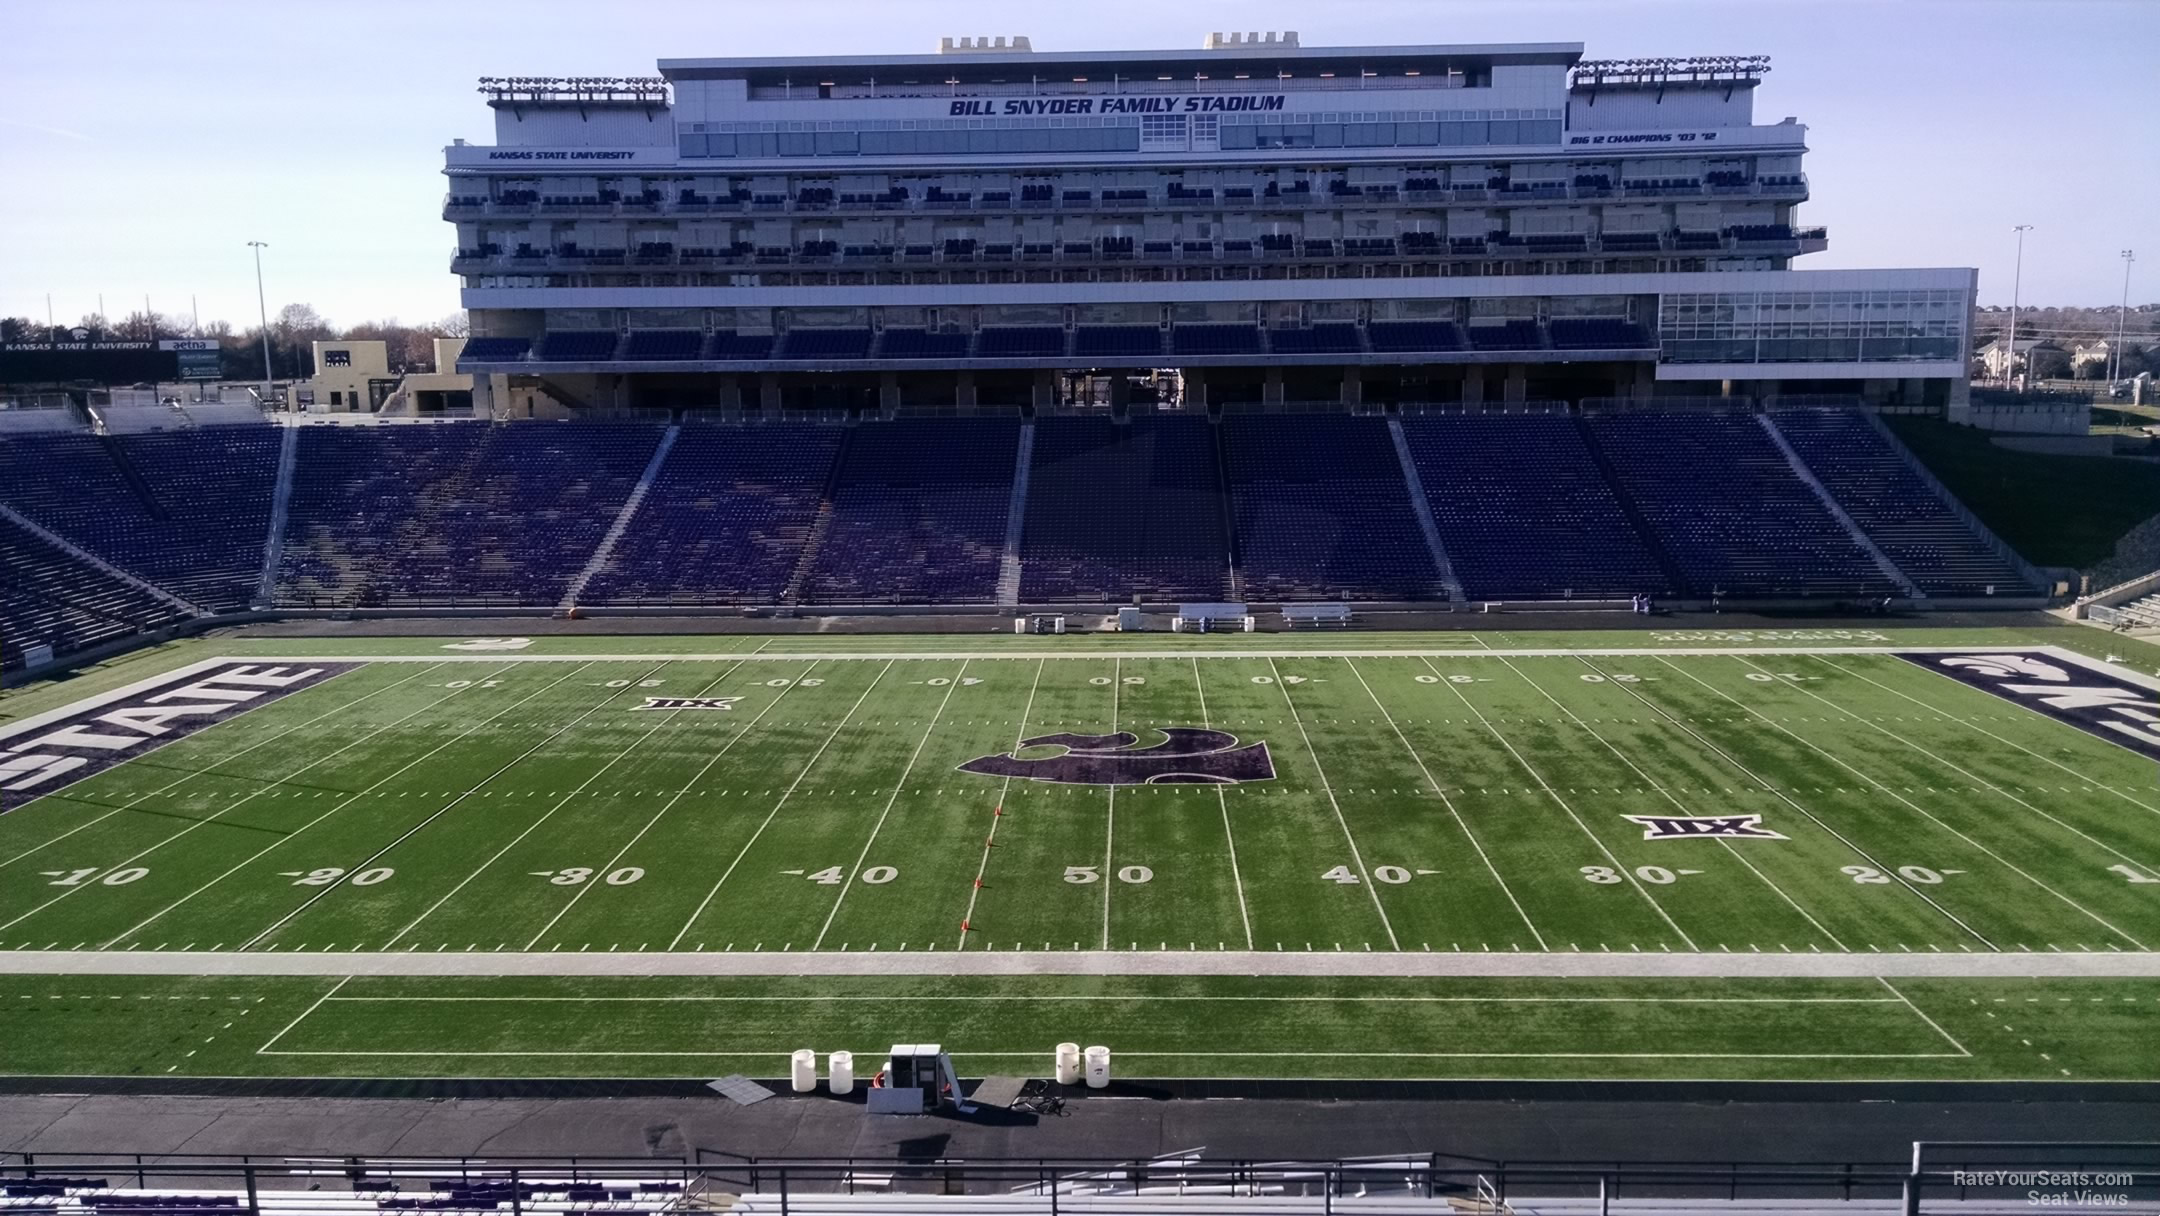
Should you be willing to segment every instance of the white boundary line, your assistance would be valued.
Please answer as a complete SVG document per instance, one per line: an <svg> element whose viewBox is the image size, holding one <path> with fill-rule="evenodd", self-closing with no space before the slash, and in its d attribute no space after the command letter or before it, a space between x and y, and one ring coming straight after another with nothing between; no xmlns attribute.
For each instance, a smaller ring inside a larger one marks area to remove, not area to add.
<svg viewBox="0 0 2160 1216"><path fill-rule="evenodd" d="M462 891L604 774L626 759L642 744L678 719L680 714L666 714L593 771L467 875L384 942L382 949L389 949ZM567 730L625 694L633 695L642 680L651 678L668 665L662 662L631 679L621 690L603 697L562 729ZM701 696L707 693L738 666L738 662L729 672L714 678L693 695ZM381 855L424 827L436 817L417 826L377 854ZM563 731L551 732L544 742L550 742Z"/></svg>
<svg viewBox="0 0 2160 1216"><path fill-rule="evenodd" d="M202 827L219 821L223 816L318 765L455 698L467 690L457 689L435 699L388 723L369 731L289 772L273 780L264 781L254 790L234 800L221 809L194 820L186 827L152 843L116 863L110 869L125 867ZM0 930L10 928L86 887L74 886L1 924Z"/></svg>
<svg viewBox="0 0 2160 1216"><path fill-rule="evenodd" d="M1000 994L996 996L936 994L754 995L707 994L619 995L430 995L330 996L322 999L331 1003L616 1004L718 1004L939 1003L979 1004L987 1000L1027 1003L1158 1003L1491 1004L1854 1005L1912 1005L1893 989L1890 997L1751 997L1396 995L1376 994L1327 995L1067 994Z"/></svg>
<svg viewBox="0 0 2160 1216"><path fill-rule="evenodd" d="M1754 785L1766 790L1852 854L1894 880L1900 888L1913 895L1989 950L1999 950L1996 945L1890 866L1880 861L1852 839L1825 821L1790 792L1764 779L1731 753L1662 704L1640 693L1634 686L1616 681L1587 657L1576 655L1577 660L1592 672L1603 676L1612 686L1621 688L1660 719L1689 737L1698 745L1743 775Z"/></svg>
<svg viewBox="0 0 2160 1216"><path fill-rule="evenodd" d="M1691 951L1699 949L1692 937L1674 921L1631 867L1622 862L1547 780L1539 769L1529 762L1455 683L1445 678L1429 659L1420 659L1421 663L1434 675L1441 678L1441 685L1450 690L1552 801L1560 807L1627 883L1635 887L1659 918L1663 920ZM1520 675L1510 664L1510 671Z"/></svg>
<svg viewBox="0 0 2160 1216"><path fill-rule="evenodd" d="M603 864L529 940L525 948L531 951L550 930L580 902L584 894L603 883L605 874L611 873L636 844L693 789L720 760L792 691L799 687L800 679L789 682L771 702L716 751L607 862ZM742 668L738 662L707 686L707 691ZM682 711L666 711L669 718L677 717ZM816 666L812 663L805 673Z"/></svg>
<svg viewBox="0 0 2160 1216"><path fill-rule="evenodd" d="M1115 885L1114 847L1115 783L1106 787L1105 851L1101 877L1103 892L1101 949L1110 950L1110 917L1112 889ZM1122 680L1122 655L1113 658L1113 673L1111 679L1112 709L1111 734L1117 733L1120 708Z"/></svg>
<svg viewBox="0 0 2160 1216"><path fill-rule="evenodd" d="M1646 787L1654 790L1684 816L1695 814L1664 786L1641 769L1632 758L1526 672L1515 666L1514 659L1501 658L1503 662L1525 683L1540 693L1574 723L1629 768ZM1720 846L1804 918L1814 929L1839 950L1848 949L1840 939L1750 861L1729 841L1721 837L1715 838Z"/></svg>
<svg viewBox="0 0 2160 1216"><path fill-rule="evenodd" d="M513 976L898 976L902 977L1111 975L1447 978L1896 978L1951 979L2098 978L2160 979L2160 952L1835 953L1519 952L1020 951L620 952L314 952L0 950L0 975L81 975L480 977Z"/></svg>
<svg viewBox="0 0 2160 1216"><path fill-rule="evenodd" d="M1413 1059L1656 1060L1921 1060L1966 1058L1953 1053L1658 1053L1352 1052L1303 1051L1287 1052L1155 1052L1119 1050L1118 1058L1225 1059ZM620 1051L307 1051L257 1049L257 1055L289 1057L324 1056L346 1058L613 1058L780 1059L778 1050L694 1052L624 1050ZM967 1058L1038 1059L1042 1052L968 1052Z"/></svg>
<svg viewBox="0 0 2160 1216"><path fill-rule="evenodd" d="M2041 880L1999 853L1955 827L1877 778L1859 768L1831 750L1824 748L1692 673L1668 662L1669 667L1742 709L1748 714L1858 777L1880 791L2075 910L2140 950L2148 949L2143 942ZM1887 731L1882 731L1910 750L1923 755L1928 754ZM1810 690L1800 688L1801 692L1814 699L1836 706ZM1761 674L1771 675L1762 668L1743 659L1746 666Z"/></svg>
<svg viewBox="0 0 2160 1216"><path fill-rule="evenodd" d="M704 913L721 888L789 800L816 763L850 721L870 694L879 684L897 660L889 659L854 702L850 709L836 725L794 778L707 894L671 941L668 948L673 950Z"/></svg>
<svg viewBox="0 0 2160 1216"><path fill-rule="evenodd" d="M1441 783L1433 775L1419 752L1409 741L1387 707L1379 699L1353 660L1344 659L1346 665L1357 678L1427 781L1440 798L1466 839L1522 921L1541 950L1548 948L1546 941L1496 867Z"/></svg>
<svg viewBox="0 0 2160 1216"><path fill-rule="evenodd" d="M558 730L549 733L531 747L469 787L417 824L375 851L271 924L242 943L238 949L248 949L349 882L352 877L362 872L391 849L447 812L499 775L539 750L562 731ZM340 803L333 811L371 791L401 773L511 711L536 699L591 665L585 664L558 677L555 681L507 706L417 757L401 765L392 773ZM283 837L261 851L265 853L291 839L298 831ZM319 816L302 828L309 826L327 816ZM603 697L602 702L612 697Z"/></svg>
<svg viewBox="0 0 2160 1216"><path fill-rule="evenodd" d="M866 859L904 788L907 780L953 696L962 685L968 661L964 660L948 683L944 694L896 782L894 788L840 889L828 914L811 946L812 950L819 949L844 903L846 895L859 879Z"/></svg>
<svg viewBox="0 0 2160 1216"><path fill-rule="evenodd" d="M1324 768L1312 744L1301 715L1291 697L1274 658L1270 656L1269 661L1274 685L1281 694L1312 760L1323 789L1345 838L1364 884L1385 930L1392 948L1399 951L1401 946L1366 866L1360 849L1336 798Z"/></svg>
<svg viewBox="0 0 2160 1216"><path fill-rule="evenodd" d="M1246 949L1251 950L1255 945L1236 849L1230 817L1228 813L1225 787L1220 783L1215 784L1225 833L1225 837L1242 926L1246 937ZM1192 671L1203 719L1203 729L1211 729L1211 721L1205 697L1204 681L1195 655L1191 663Z"/></svg>
<svg viewBox="0 0 2160 1216"><path fill-rule="evenodd" d="M1877 977L1878 981L1900 1001L1906 1004L1909 1009L1932 1029L1955 1048L1961 1055L1969 1057L1972 1053L1938 1024L1935 1020L1927 1015L1911 1002L1885 977Z"/></svg>
<svg viewBox="0 0 2160 1216"><path fill-rule="evenodd" d="M312 1014L347 984L353 978L349 975L342 978L331 988L258 1048L256 1054L260 1055L268 1053L271 1046Z"/></svg>
<svg viewBox="0 0 2160 1216"><path fill-rule="evenodd" d="M211 775L238 776L218 773L224 765L300 730L319 723L371 698L400 687L429 674L429 669L422 669L321 713L220 758L205 768L188 772L167 784L138 794L124 803L23 851L0 860L0 868L4 868L72 835L199 777ZM71 787L65 786L18 805L10 814L19 813L45 797L85 804L82 798L68 799L63 791ZM313 687L330 687L340 676L334 676ZM62 714L71 716L76 707L71 707ZM340 675L353 675L358 668ZM247 710L225 721L242 716Z"/></svg>
<svg viewBox="0 0 2160 1216"><path fill-rule="evenodd" d="M2160 814L2160 808L2136 798L2113 786L2093 781L2078 770L2017 741L1995 733L1934 703L1872 678L1860 670L1835 663L1826 658L1816 658L1823 665L1876 686L1947 720L1984 735L2076 777L2081 781L2098 787L2153 814ZM1986 691L1952 680L1950 684L1983 697L1983 704L1998 705L2008 703L2002 698L1996 697Z"/></svg>

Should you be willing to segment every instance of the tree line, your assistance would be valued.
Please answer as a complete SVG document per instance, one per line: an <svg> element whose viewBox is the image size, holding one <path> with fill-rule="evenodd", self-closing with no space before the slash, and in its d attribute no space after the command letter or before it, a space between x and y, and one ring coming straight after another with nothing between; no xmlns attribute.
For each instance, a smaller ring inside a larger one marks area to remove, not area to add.
<svg viewBox="0 0 2160 1216"><path fill-rule="evenodd" d="M268 331L272 376L283 381L312 376L312 342L378 340L385 342L389 369L394 374L434 370L432 342L439 337L465 337L468 333L466 315L460 311L433 322L409 324L390 318L338 328L308 304L296 303L284 306L269 320ZM138 310L116 320L94 312L61 329L83 329L111 339L150 340L173 338L215 338L219 346L222 379L238 381L260 380L263 373L263 326L237 328L223 319L196 324L181 316ZM52 327L25 317L0 317L0 343L41 342L51 337Z"/></svg>

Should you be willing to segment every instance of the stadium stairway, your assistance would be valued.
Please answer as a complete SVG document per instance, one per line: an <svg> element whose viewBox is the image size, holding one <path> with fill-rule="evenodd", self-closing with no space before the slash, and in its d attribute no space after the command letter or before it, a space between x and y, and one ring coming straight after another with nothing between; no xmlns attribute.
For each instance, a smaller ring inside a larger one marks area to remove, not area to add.
<svg viewBox="0 0 2160 1216"><path fill-rule="evenodd" d="M1574 419L1590 457L1612 492L1622 514L1649 551L1668 587L1678 593L1689 586L1680 566L1627 488L1608 454L1600 444L1586 417L1579 415Z"/></svg>
<svg viewBox="0 0 2160 1216"><path fill-rule="evenodd" d="M681 432L680 425L670 425L663 433L638 482L625 500L616 517L580 570L572 577L557 607L558 615L567 615L576 609L578 599L593 576L607 565L618 543L643 503Z"/></svg>
<svg viewBox="0 0 2160 1216"><path fill-rule="evenodd" d="M1769 413L1755 415L1757 422L1786 459L1796 476L1813 492L1833 518L1841 524L1860 548L1867 553L1886 577L1898 585L1909 598L1923 598L1924 594L1911 578L1892 560L1858 524L1810 468Z"/></svg>
<svg viewBox="0 0 2160 1216"><path fill-rule="evenodd" d="M1451 603L1464 603L1465 594L1444 545L1417 467L1399 418L1390 417L1387 424L1409 495L1410 502Z"/></svg>
<svg viewBox="0 0 2160 1216"><path fill-rule="evenodd" d="M1008 507L1006 536L996 588L996 602L1002 608L1012 609L1019 603L1022 575L1021 545L1023 537L1036 431L1034 422L1022 423L1017 446L1012 490Z"/></svg>
<svg viewBox="0 0 2160 1216"><path fill-rule="evenodd" d="M299 427L286 425L282 433L269 525L264 542L261 572L255 598L255 607L268 608L275 603L278 574L290 509L297 458Z"/></svg>
<svg viewBox="0 0 2160 1216"><path fill-rule="evenodd" d="M203 608L112 564L5 505L0 503L0 517L112 580L126 585L187 616L198 617L212 615Z"/></svg>
<svg viewBox="0 0 2160 1216"><path fill-rule="evenodd" d="M835 497L856 431L854 427L848 427L842 434L827 471L825 481L820 490L816 515L780 599L785 605L799 605L818 557L830 532L835 510Z"/></svg>
<svg viewBox="0 0 2160 1216"><path fill-rule="evenodd" d="M1245 598L1242 558L1229 470L1229 461L1225 445L1223 424L1218 420L1210 426L1218 507L1227 550L1227 581L1229 602L1243 602Z"/></svg>

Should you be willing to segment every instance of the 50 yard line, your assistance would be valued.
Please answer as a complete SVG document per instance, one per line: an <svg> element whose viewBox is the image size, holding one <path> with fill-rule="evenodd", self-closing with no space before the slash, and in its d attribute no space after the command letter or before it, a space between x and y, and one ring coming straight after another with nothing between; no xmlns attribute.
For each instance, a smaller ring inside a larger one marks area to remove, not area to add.
<svg viewBox="0 0 2160 1216"><path fill-rule="evenodd" d="M986 875L991 848L1002 816L994 814L962 921L963 928L955 948L963 951L966 947L968 931L965 927L970 923L979 898L982 880ZM1048 660L1040 659L1015 737L1014 752L1020 751L1020 743L1026 736L1027 725L1041 677ZM1013 780L1009 773L1002 782L997 799L997 809L1001 812Z"/></svg>

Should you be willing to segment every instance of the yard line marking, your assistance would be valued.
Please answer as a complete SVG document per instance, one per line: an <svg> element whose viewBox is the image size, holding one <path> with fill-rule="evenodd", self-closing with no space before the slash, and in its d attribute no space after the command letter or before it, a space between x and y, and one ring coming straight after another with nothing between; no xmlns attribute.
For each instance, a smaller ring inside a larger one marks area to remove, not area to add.
<svg viewBox="0 0 2160 1216"><path fill-rule="evenodd" d="M1826 1053L1584 1052L1404 1052L1296 1051L1282 1052L1120 1051L1120 1058L1202 1059L1207 1058L1300 1058L1405 1060L1428 1059L1644 1060L1920 1060L1967 1058L1953 1053ZM758 1051L671 1051L637 1050L489 1051L305 1050L258 1051L264 1055L294 1057L313 1056L441 1058L581 1058L585 1057L738 1059L742 1058L778 1060L782 1053L777 1048ZM1033 1059L1041 1052L970 1051L969 1057Z"/></svg>
<svg viewBox="0 0 2160 1216"><path fill-rule="evenodd" d="M271 1053L270 1048L286 1034L318 1009L344 987L353 977L348 975L343 977L323 995L299 1015L287 1024L255 1051L257 1055L286 1053Z"/></svg>
<svg viewBox="0 0 2160 1216"><path fill-rule="evenodd" d="M1253 949L1254 941L1239 866L1224 787L1217 782L1216 789L1228 846L1229 857L1242 925L1247 939L1247 950ZM1197 661L1197 655L1190 660L1203 718L1203 729L1211 728L1211 724L1205 699L1204 684Z"/></svg>
<svg viewBox="0 0 2160 1216"><path fill-rule="evenodd" d="M389 949L437 910L460 892L564 806L574 799L602 775L632 753L635 749L678 716L670 713L625 746L574 788L563 796L451 889L383 943L382 949ZM667 664L663 662L649 669L642 675L633 679L630 685L594 704L562 729L567 730L621 695L625 694L640 681L663 669ZM451 808L447 806L401 836L369 859L372 862ZM719 682L715 681L700 692L707 691ZM470 790L459 799L469 796ZM617 791L615 796L620 797L622 792Z"/></svg>
<svg viewBox="0 0 2160 1216"><path fill-rule="evenodd" d="M1105 844L1105 858L1102 871L1103 902L1102 917L1102 949L1110 949L1110 908L1114 874L1114 821L1116 785L1108 786L1106 805ZM1114 735L1118 729L1121 680L1121 658L1113 657L1112 698L1112 717L1111 730Z"/></svg>
<svg viewBox="0 0 2160 1216"><path fill-rule="evenodd" d="M979 898L982 880L985 876L993 841L1003 817L994 814L962 921L964 927L970 923ZM1015 737L1015 752L1019 750L1020 740L1025 738L1028 721L1041 677L1048 660L1038 660L1038 665ZM1008 774L1000 785L996 806L1001 812L1014 779ZM955 949L964 950L967 943L967 930L963 927Z"/></svg>
<svg viewBox="0 0 2160 1216"><path fill-rule="evenodd" d="M2147 948L2140 940L2050 886L2009 860L1909 799L1892 787L1866 773L1833 752L1823 749L1795 733L1773 722L1778 730L1828 758L1833 762L2012 871L2085 916L2142 950ZM1858 715L1852 714L1810 690L1793 685L1806 695L1834 707L1913 750L1953 769L1971 779L1978 779L1968 771L1906 740ZM1771 720L1688 672L1689 678L1748 709L1749 713L1765 721ZM1743 664L1765 674L1771 674L1742 656ZM2030 806L2011 796L2022 805Z"/></svg>
<svg viewBox="0 0 2160 1216"><path fill-rule="evenodd" d="M257 934L240 944L236 949L247 950L335 891L347 886L351 879L404 840L445 814L500 775L535 753L618 694L610 693L570 722L545 736L531 747L453 797L440 808L387 844L378 849ZM399 772L455 742L520 705L526 704L591 666L589 662L564 674L553 683L509 706L420 757L400 767ZM451 791L443 791L435 797L449 796ZM354 950L361 949L356 941Z"/></svg>
<svg viewBox="0 0 2160 1216"><path fill-rule="evenodd" d="M894 787L859 855L852 867L810 949L814 951L820 948L825 937L844 902L845 896L861 872L865 860L906 783L906 779L925 747L945 709L961 684L968 662L964 660L947 686L945 692Z"/></svg>
<svg viewBox="0 0 2160 1216"><path fill-rule="evenodd" d="M1624 752L1526 673L1517 668L1511 659L1500 660L1587 732L1684 816L1692 813L1670 790L1657 784ZM1751 862L1727 840L1718 837L1717 843L1771 889L1838 949L1845 950L1846 946L1802 906Z"/></svg>
<svg viewBox="0 0 2160 1216"><path fill-rule="evenodd" d="M889 1005L899 1002L980 1004L987 999L1020 1003L1130 1003L1134 1002L1392 1004L1445 1004L1856 1005L1911 1005L1894 991L1891 997L1748 997L1403 995L1361 994L1202 995L1198 994L1018 994L988 998L978 995L925 994L897 997L891 994L748 995L692 993L648 995L387 995L323 998L336 1003L354 1004L447 1003L455 1004L680 1003L760 1003L793 1004L866 1003Z"/></svg>
<svg viewBox="0 0 2160 1216"><path fill-rule="evenodd" d="M1917 1016L1961 1054L1969 1057L1971 1052L1908 999L1885 977L1877 976L1878 982L1900 1000Z"/></svg>
<svg viewBox="0 0 2160 1216"><path fill-rule="evenodd" d="M1450 690L1521 767L1576 825L1628 884L1638 891L1657 915L1677 934L1690 951L1698 949L1695 942L1670 916L1632 869L1626 866L1575 811L1572 806L1490 721L1480 707L1471 702L1458 686L1444 677L1428 658L1419 660L1440 680L1440 685Z"/></svg>
<svg viewBox="0 0 2160 1216"><path fill-rule="evenodd" d="M125 858L115 868L124 867L198 829L219 820L225 815L310 769L454 698L467 690L458 689L416 708L411 712L369 732L326 754L318 757L245 795L219 810ZM66 888L60 894L0 925L0 930L4 930L40 912L72 894L89 888L85 885ZM106 943L107 947L128 935L123 934Z"/></svg>
<svg viewBox="0 0 2160 1216"><path fill-rule="evenodd" d="M1501 875L1440 782L1435 778L1417 750L1408 740L1389 710L1381 702L1353 661L1345 659L1346 663L1419 769L1425 780L1441 799L1467 840L1542 950L1549 948L1544 938Z"/></svg>
<svg viewBox="0 0 2160 1216"><path fill-rule="evenodd" d="M1973 720L1950 713L1891 686L1872 679L1863 672L1823 660L1820 660L1827 666L1842 673L1851 675L1942 716L1946 719L1969 727L1990 738L2015 748L2083 780L2087 780L2086 775L2043 754L2014 741L1995 734L1980 726ZM2037 813L2085 839L2089 842L2115 855L2123 860L2150 870L2154 868L2148 863L2134 859L2105 843L2089 835L2077 828L2058 819L2037 807L2031 807L2019 800L2021 805L2026 805ZM2156 808L2114 787L2100 783L2092 783L2141 808L2160 815L2160 808ZM1975 776L1975 779L1991 785L1986 779ZM1931 753L1908 744L1934 758ZM2036 715L2044 721L2053 721L2042 716ZM1954 685L1960 688L1964 685ZM2064 792L2073 792L2066 789Z"/></svg>
<svg viewBox="0 0 2160 1216"><path fill-rule="evenodd" d="M744 737L792 691L801 685L799 679L792 681L755 717L708 758L705 763L595 874L609 873L650 829L654 826ZM558 912L534 935L525 948L530 951L588 892L602 883L583 883ZM739 661L708 685L705 692L738 671L743 664ZM818 663L814 660L802 669L805 677ZM671 712L668 717L678 716Z"/></svg>
<svg viewBox="0 0 2160 1216"><path fill-rule="evenodd" d="M1766 790L1880 872L1890 877L1902 888L1915 896L1992 951L2000 948L1915 885L1827 823L1784 790L1777 788L1680 717L1642 694L1632 685L1611 680L1612 675L1580 655L1574 655L1585 666L1628 694L1663 720L1679 729L1758 786Z"/></svg>
<svg viewBox="0 0 2160 1216"><path fill-rule="evenodd" d="M133 935L194 898L362 798L414 765L455 743L496 719L559 685L585 668L588 664L572 670L536 691L498 711L482 721L406 763L364 788L336 801L332 806L301 825L282 834L275 840L106 943L104 948L109 948L119 940Z"/></svg>
<svg viewBox="0 0 2160 1216"><path fill-rule="evenodd" d="M1398 951L1401 947L1380 899L1379 893L1371 878L1357 844L1317 754L1312 745L1302 718L1291 697L1274 658L1270 657L1269 662L1274 685L1281 693L1311 757L1322 786L1355 861L1363 884L1366 888L1390 941L1391 947Z"/></svg>
<svg viewBox="0 0 2160 1216"><path fill-rule="evenodd" d="M222 766L372 698L428 675L432 671L447 665L447 661L438 660L433 667L425 668L381 688L360 696L221 758L207 768L187 773L163 786L145 792L110 810L11 857L0 859L0 868L4 868L72 835L133 807L144 801L196 778L216 773ZM315 687L326 687L339 677L334 676ZM131 761L125 761L114 769L124 768Z"/></svg>
<svg viewBox="0 0 2160 1216"><path fill-rule="evenodd" d="M898 659L888 659L878 673L792 781L689 918L670 942L667 949L674 950L704 912L724 884L825 752Z"/></svg>

